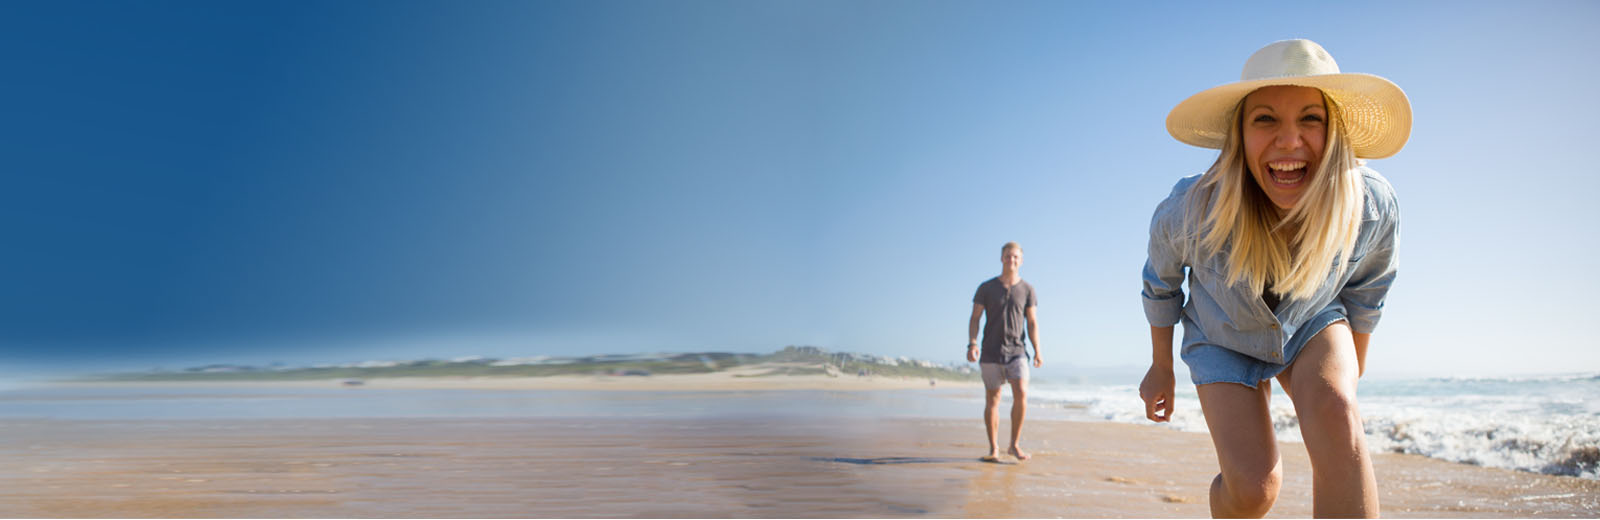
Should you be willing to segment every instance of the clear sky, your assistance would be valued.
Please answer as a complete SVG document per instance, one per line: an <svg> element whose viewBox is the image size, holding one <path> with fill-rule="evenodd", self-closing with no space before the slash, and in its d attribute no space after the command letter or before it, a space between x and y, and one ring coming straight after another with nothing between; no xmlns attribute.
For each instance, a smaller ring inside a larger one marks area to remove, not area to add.
<svg viewBox="0 0 1600 520"><path fill-rule="evenodd" d="M1500 2L1243 3L1220 7L1187 2L665 1L8 2L0 6L0 240L0 376L237 362L302 364L364 360L711 350L768 352L790 344L946 361L961 359L972 291L999 271L999 246L1014 239L1027 250L1022 275L1038 289L1047 378L1081 368L1148 364L1150 344L1138 294L1150 212L1178 178L1204 171L1216 152L1178 144L1163 129L1166 111L1193 92L1236 79L1247 55L1270 41L1304 36L1323 44L1346 71L1385 75L1410 94L1415 120L1411 141L1398 156L1370 163L1396 186L1404 212L1400 275L1373 343L1369 375L1489 375L1600 370L1600 352L1584 310L1600 290L1595 243L1600 67L1600 2Z"/></svg>

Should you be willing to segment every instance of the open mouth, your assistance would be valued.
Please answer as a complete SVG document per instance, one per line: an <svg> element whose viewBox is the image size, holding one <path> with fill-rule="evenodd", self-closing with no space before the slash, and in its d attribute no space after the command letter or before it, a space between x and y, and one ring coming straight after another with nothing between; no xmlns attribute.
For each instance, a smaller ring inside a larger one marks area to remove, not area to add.
<svg viewBox="0 0 1600 520"><path fill-rule="evenodd" d="M1273 183L1285 188L1297 186L1302 183L1308 174L1306 161L1276 161L1267 163L1268 174Z"/></svg>

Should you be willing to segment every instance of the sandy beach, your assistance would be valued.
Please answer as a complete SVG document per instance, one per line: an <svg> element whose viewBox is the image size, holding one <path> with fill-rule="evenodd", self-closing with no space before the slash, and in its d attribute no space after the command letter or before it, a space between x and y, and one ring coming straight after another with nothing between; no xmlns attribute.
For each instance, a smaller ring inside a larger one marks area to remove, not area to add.
<svg viewBox="0 0 1600 520"><path fill-rule="evenodd" d="M971 419L873 416L856 408L877 406L857 392L778 392L762 398L805 398L814 410L853 410L848 416L814 412L783 415L735 410L702 416L606 417L208 419L104 420L0 419L0 516L9 517L953 517L1207 517L1206 490L1216 465L1209 437L1155 426L1031 419L1024 440L1036 456L1027 462L996 464L978 461L985 447L976 408ZM1600 481L1477 467L1406 455L1380 454L1375 459L1385 517L1592 517L1600 513ZM1310 468L1302 445L1283 444L1286 483L1271 517L1310 516ZM707 399L669 397L653 408L672 410ZM372 387L425 382L370 381ZM740 401L741 393L713 392Z"/></svg>

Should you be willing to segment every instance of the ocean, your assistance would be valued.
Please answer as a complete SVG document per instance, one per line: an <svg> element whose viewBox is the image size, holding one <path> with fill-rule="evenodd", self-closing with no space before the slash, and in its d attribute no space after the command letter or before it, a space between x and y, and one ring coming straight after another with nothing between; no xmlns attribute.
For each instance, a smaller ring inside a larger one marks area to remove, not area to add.
<svg viewBox="0 0 1600 520"><path fill-rule="evenodd" d="M1361 381L1357 397L1371 451L1413 454L1459 463L1600 480L1600 373L1522 378L1436 378ZM1030 389L1030 400L1038 406L1066 410L1072 419L1151 424L1145 417L1137 385L1055 384L1043 382ZM1208 432L1193 385L1179 384L1174 419L1164 427L1191 432ZM1275 383L1271 407L1275 429L1280 440L1300 442L1298 423L1290 400Z"/></svg>
<svg viewBox="0 0 1600 520"><path fill-rule="evenodd" d="M593 392L538 390L434 390L343 387L195 386L12 386L0 386L0 420L105 420L122 421L206 419L628 417L697 418L783 416L883 416L978 419L982 396L975 391L943 388L860 392L815 391ZM1465 464L1600 480L1600 373L1532 378L1450 378L1362 381L1358 396L1371 451L1414 454ZM1147 424L1135 384L1059 383L1040 380L1030 390L1030 418ZM1193 432L1207 431L1192 384L1179 384L1174 421L1157 426ZM1277 388L1271 406L1279 440L1300 441L1298 425L1290 400Z"/></svg>

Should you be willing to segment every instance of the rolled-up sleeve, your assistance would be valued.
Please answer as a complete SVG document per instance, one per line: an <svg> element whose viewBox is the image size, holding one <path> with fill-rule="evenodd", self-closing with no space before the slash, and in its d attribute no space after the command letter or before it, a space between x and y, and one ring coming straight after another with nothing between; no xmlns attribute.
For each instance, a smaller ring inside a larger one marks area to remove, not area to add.
<svg viewBox="0 0 1600 520"><path fill-rule="evenodd" d="M1353 331L1359 333L1372 333L1380 320L1385 299L1396 277L1398 265L1398 247L1400 236L1400 215L1398 203L1390 187L1385 183L1373 193L1380 218L1370 251L1359 260L1346 284L1340 290L1339 297L1346 309L1348 320Z"/></svg>
<svg viewBox="0 0 1600 520"><path fill-rule="evenodd" d="M1151 326L1162 327L1175 325L1181 320L1184 297L1182 286L1185 273L1182 252L1173 232L1178 223L1175 219L1181 218L1181 197L1169 197L1158 206L1152 218L1150 227L1147 262L1144 266L1142 298L1146 317Z"/></svg>

